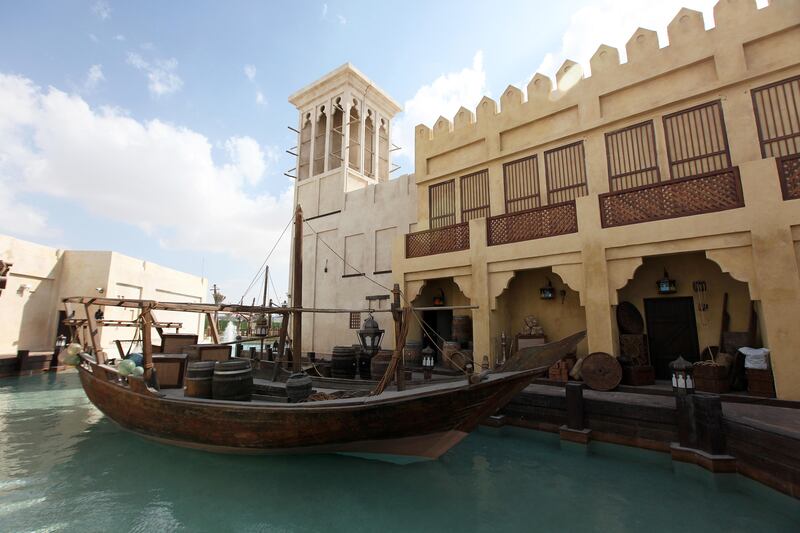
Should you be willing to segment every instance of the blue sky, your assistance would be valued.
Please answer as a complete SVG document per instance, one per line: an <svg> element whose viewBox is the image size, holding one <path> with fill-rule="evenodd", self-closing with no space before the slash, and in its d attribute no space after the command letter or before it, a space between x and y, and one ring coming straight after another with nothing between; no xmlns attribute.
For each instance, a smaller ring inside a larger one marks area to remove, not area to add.
<svg viewBox="0 0 800 533"><path fill-rule="evenodd" d="M588 66L588 59L600 43L621 47L638 25L659 31L662 46L666 46L665 27L683 4L705 12L707 28L713 24L710 0L665 1L595 0L472 2L132 2L87 0L83 1L0 1L0 232L52 246L82 249L109 249L210 278L235 302L240 296L291 215L291 181L282 174L295 163L283 150L294 145L295 110L286 100L289 94L349 60L407 109L395 122L393 140L404 148L398 158L402 173L413 172L412 126L421 121L431 125L440 114L452 117L459 105L473 107L483 94L499 95L509 83L524 86L536 70L551 75L567 56ZM281 299L286 291L287 238L270 262Z"/></svg>

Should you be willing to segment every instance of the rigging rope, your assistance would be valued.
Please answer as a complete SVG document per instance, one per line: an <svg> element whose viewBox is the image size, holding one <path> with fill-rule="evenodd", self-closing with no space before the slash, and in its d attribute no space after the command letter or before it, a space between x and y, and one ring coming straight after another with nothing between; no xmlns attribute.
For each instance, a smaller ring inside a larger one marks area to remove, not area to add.
<svg viewBox="0 0 800 533"><path fill-rule="evenodd" d="M275 249L282 239L288 229L291 225L295 216L293 214L292 216L269 252L263 263L242 295L241 300L246 296L260 276Z"/></svg>
<svg viewBox="0 0 800 533"><path fill-rule="evenodd" d="M402 290L400 290L400 296L410 310L411 308L411 313L419 325L423 333L431 342L434 349L441 353L443 358L445 357L444 349L439 348L438 344L430 335L431 331L441 341L443 345L446 340L434 330L425 327L422 321L406 297ZM392 293L392 290L377 281L347 262L345 258L343 257L327 243L311 225L307 220L303 220L307 227L316 235L318 240L341 260L347 266L376 285L386 290L387 292ZM448 359L451 364L466 374L466 370L448 356Z"/></svg>

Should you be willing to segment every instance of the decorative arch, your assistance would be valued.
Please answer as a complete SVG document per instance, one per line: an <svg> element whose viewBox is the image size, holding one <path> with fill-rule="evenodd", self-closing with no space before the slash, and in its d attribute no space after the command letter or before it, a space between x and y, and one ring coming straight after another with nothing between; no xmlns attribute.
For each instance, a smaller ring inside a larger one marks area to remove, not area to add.
<svg viewBox="0 0 800 533"><path fill-rule="evenodd" d="M755 281L755 272L752 254L752 248L749 246L709 250L705 252L706 257L718 265L723 273L727 273L736 280L747 283L751 299L756 300L760 299Z"/></svg>
<svg viewBox="0 0 800 533"><path fill-rule="evenodd" d="M633 279L637 271L643 264L643 257L629 257L631 258L616 259L607 263L607 272L609 291L609 299L611 305L618 305L618 291L626 286L629 281Z"/></svg>

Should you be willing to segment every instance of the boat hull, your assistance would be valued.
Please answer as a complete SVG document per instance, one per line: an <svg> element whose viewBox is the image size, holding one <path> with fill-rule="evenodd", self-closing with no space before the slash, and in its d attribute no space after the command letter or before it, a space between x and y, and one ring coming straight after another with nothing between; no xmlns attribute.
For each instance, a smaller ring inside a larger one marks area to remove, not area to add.
<svg viewBox="0 0 800 533"><path fill-rule="evenodd" d="M292 404L269 404L253 402L227 402L170 398L159 395L134 378L129 378L130 386L121 384L96 365L80 366L81 383L90 401L108 417L122 427L149 438L173 445L224 453L267 454L340 452L358 454L374 454L436 459L460 441L486 417L494 413L530 382L536 373L530 371L495 375L477 384L449 384L401 392L387 392L377 397Z"/></svg>

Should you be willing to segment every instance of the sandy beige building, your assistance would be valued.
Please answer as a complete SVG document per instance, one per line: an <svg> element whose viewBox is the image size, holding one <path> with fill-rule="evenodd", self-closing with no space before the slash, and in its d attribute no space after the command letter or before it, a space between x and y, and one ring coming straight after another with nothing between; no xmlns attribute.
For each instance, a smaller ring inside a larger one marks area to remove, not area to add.
<svg viewBox="0 0 800 533"><path fill-rule="evenodd" d="M303 302L304 307L352 309L388 309L388 293L371 280L388 287L392 284L392 249L396 238L414 230L416 225L416 187L413 177L406 175L389 180L392 170L390 136L391 120L400 109L398 104L351 64L345 64L291 96L289 100L298 110L298 160L295 202L302 207L306 224L303 230ZM339 314L317 314L304 316L303 350L328 353L334 345L350 345L358 342L355 333L365 317L357 312L350 316ZM391 329L390 319L385 315L377 317L384 327ZM393 337L387 334L384 347L393 347Z"/></svg>
<svg viewBox="0 0 800 533"><path fill-rule="evenodd" d="M75 318L86 318L84 308L70 307L65 309L62 298L70 296L103 296L117 298L137 298L169 301L203 302L207 291L207 279L113 252L66 250L57 249L6 236L0 234L0 260L11 266L6 276L6 286L0 293L0 355L16 354L17 350L44 351L52 350L63 318L69 315ZM100 326L98 338L101 347L111 354L116 354L113 342L118 339L126 342L132 338L135 328ZM182 332L203 334L200 315L162 312L156 317L159 322L182 322ZM129 321L136 318L131 309L107 308L104 319ZM90 312L96 312L98 308L90 306Z"/></svg>
<svg viewBox="0 0 800 533"><path fill-rule="evenodd" d="M418 305L430 304L433 295L444 294L447 302L478 305L472 314L475 356L498 357L501 334L519 334L524 316L535 315L551 340L584 328L589 332L581 351L619 353L619 334L615 312L620 301L632 302L644 317L655 367L663 378L667 362L679 354L694 360L706 346L719 345L725 297L732 331L752 331L751 316L757 321L756 342L770 347L778 397L800 400L800 330L797 326L800 296L800 13L796 1L775 1L757 10L754 1L719 1L714 10L715 26L706 32L702 14L683 8L668 26L669 45L661 49L655 32L639 28L626 45L628 62L620 64L618 50L601 45L591 60L591 76L585 78L579 65L567 60L557 72L556 83L537 73L524 91L510 85L498 102L485 97L474 112L462 107L452 121L441 117L432 128L416 127L417 229L395 242L392 276ZM656 284L665 274L676 282L676 292L659 295ZM540 288L553 286L554 299L541 299Z"/></svg>

